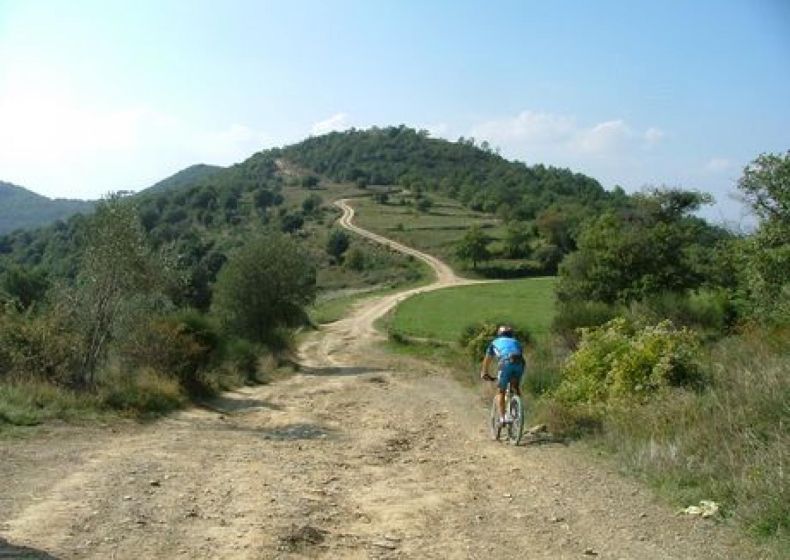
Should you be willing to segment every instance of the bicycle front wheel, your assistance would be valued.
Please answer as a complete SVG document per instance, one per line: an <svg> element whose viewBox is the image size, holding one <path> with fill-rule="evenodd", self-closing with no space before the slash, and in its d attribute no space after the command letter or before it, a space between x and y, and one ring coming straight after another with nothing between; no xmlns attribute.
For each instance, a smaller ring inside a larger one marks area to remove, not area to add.
<svg viewBox="0 0 790 560"><path fill-rule="evenodd" d="M523 433L524 419L524 413L523 402L520 396L516 395L512 395L509 401L509 411L512 422L508 426L508 440L513 445L519 445Z"/></svg>

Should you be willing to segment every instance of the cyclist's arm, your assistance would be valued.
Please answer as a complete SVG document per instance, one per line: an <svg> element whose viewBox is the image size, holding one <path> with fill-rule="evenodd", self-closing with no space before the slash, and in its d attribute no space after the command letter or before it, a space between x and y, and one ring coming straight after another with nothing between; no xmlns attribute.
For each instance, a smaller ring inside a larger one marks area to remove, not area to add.
<svg viewBox="0 0 790 560"><path fill-rule="evenodd" d="M481 379L486 376L489 370L490 364L492 360L492 356L490 354L486 353L483 359L481 366L481 370L480 375Z"/></svg>

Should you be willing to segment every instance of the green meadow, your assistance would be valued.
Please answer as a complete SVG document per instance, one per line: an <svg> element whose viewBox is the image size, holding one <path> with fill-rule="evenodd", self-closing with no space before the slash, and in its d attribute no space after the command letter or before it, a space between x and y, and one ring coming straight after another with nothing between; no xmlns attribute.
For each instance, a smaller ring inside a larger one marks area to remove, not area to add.
<svg viewBox="0 0 790 560"><path fill-rule="evenodd" d="M458 270L461 264L455 256L456 245L472 225L479 225L495 243L504 235L504 228L500 220L490 214L469 210L456 201L434 194L430 194L435 203L429 212L419 212L410 205L399 203L405 198L401 195L391 195L389 204L380 204L369 198L358 198L351 203L356 212L355 223L364 228L429 253L443 260Z"/></svg>
<svg viewBox="0 0 790 560"><path fill-rule="evenodd" d="M468 325L485 320L494 321L505 321L527 329L533 336L540 337L548 332L554 313L555 304L553 290L555 277L543 277L449 288L417 295L400 304L388 319L389 332L408 337L423 338L449 342L457 341L463 329Z"/></svg>

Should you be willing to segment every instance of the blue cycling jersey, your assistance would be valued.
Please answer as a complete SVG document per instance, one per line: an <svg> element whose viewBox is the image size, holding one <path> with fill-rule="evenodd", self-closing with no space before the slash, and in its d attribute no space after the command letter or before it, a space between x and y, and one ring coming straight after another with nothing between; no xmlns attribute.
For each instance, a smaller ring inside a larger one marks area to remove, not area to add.
<svg viewBox="0 0 790 560"><path fill-rule="evenodd" d="M487 349L487 355L497 358L500 362L512 355L523 355L523 350L521 344L515 338L509 337L496 337L489 345Z"/></svg>

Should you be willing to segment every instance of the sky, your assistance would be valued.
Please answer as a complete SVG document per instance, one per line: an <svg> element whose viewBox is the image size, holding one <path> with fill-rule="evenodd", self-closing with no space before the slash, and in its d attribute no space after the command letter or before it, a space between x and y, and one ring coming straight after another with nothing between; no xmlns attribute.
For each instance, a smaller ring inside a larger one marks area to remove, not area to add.
<svg viewBox="0 0 790 560"><path fill-rule="evenodd" d="M790 0L541 1L389 0L262 1L164 0L148 1L0 0L0 178L50 197L97 198L110 191L142 189L193 163L231 165L262 149L284 145L334 130L403 124L430 131L433 137L485 140L511 159L570 168L598 179L607 189L619 184L629 193L651 186L683 187L713 193L717 203L703 212L708 219L738 225L749 218L736 197L736 183L744 167L760 153L790 150Z"/></svg>

